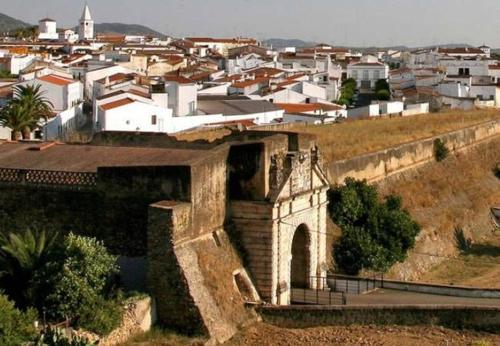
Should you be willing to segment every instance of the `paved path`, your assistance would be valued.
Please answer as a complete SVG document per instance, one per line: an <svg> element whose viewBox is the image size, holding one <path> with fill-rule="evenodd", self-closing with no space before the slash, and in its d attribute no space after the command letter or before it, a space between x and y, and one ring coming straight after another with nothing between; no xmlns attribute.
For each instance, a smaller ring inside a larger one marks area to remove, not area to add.
<svg viewBox="0 0 500 346"><path fill-rule="evenodd" d="M486 306L496 306L500 307L500 299L494 298L469 298L438 295L410 292L385 289L378 289L369 293L360 295L352 294L347 294L347 305L412 305L416 304L431 305L441 304L444 305L463 305Z"/></svg>

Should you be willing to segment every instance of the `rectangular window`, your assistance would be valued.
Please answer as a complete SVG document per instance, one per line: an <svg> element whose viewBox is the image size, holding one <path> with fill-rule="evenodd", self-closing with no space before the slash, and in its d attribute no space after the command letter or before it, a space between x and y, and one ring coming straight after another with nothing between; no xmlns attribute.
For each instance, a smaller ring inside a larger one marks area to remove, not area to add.
<svg viewBox="0 0 500 346"><path fill-rule="evenodd" d="M157 117L156 115L152 115L151 120L152 125L156 125L157 123Z"/></svg>
<svg viewBox="0 0 500 346"><path fill-rule="evenodd" d="M363 80L369 80L369 71L367 70L363 70Z"/></svg>

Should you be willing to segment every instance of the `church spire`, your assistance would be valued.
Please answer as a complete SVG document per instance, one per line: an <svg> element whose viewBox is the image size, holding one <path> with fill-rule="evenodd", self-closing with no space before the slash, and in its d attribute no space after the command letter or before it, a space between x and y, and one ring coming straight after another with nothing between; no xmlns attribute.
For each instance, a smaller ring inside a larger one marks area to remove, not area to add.
<svg viewBox="0 0 500 346"><path fill-rule="evenodd" d="M81 20L84 21L91 21L92 19L91 15L90 10L87 4L86 3L82 14Z"/></svg>

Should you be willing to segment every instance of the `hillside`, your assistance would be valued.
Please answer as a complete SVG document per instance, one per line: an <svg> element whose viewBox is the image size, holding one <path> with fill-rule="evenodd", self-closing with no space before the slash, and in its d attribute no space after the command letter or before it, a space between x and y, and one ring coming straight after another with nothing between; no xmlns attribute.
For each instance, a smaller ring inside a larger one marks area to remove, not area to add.
<svg viewBox="0 0 500 346"><path fill-rule="evenodd" d="M7 15L0 13L0 32L7 32L27 27L31 27L32 25L16 19Z"/></svg>
<svg viewBox="0 0 500 346"><path fill-rule="evenodd" d="M298 39L290 39L270 38L272 39L267 39L261 42L267 46L271 46L275 49L277 49L289 47L312 47L316 45L318 43L313 42L309 42Z"/></svg>
<svg viewBox="0 0 500 346"><path fill-rule="evenodd" d="M391 270L391 276L401 279L470 285L476 284L484 286L498 285L500 274L497 263L500 259L499 235L495 235L490 217L490 207L500 202L500 180L493 173L493 169L500 161L500 137L481 144L467 151L452 155L441 163L434 162L389 178L377 185L383 195L396 194L403 198L404 205L422 227L422 231L417 240L415 249L411 251L408 259L402 264L398 264ZM463 230L466 237L473 239L473 245L469 252L459 257L454 232L457 227Z"/></svg>
<svg viewBox="0 0 500 346"><path fill-rule="evenodd" d="M151 35L155 37L161 38L165 38L167 36L146 26L135 24L113 23L101 23L99 24L95 24L95 32L103 34L104 33L111 33L127 35Z"/></svg>

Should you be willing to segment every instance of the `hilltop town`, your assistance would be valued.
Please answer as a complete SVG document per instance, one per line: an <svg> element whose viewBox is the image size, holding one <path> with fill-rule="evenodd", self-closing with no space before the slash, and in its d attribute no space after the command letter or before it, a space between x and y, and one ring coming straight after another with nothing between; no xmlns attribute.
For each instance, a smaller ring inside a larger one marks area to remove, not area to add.
<svg viewBox="0 0 500 346"><path fill-rule="evenodd" d="M354 49L319 42L303 47L277 47L250 37L172 37L167 35L97 32L92 9L86 4L73 28L61 29L56 18L42 18L36 27L12 22L0 38L0 307L6 313L5 324L0 317L0 345L78 342L82 345L159 344L401 344L500 344L500 57L488 46L439 47L408 49Z"/></svg>

